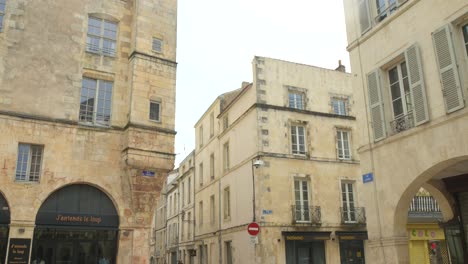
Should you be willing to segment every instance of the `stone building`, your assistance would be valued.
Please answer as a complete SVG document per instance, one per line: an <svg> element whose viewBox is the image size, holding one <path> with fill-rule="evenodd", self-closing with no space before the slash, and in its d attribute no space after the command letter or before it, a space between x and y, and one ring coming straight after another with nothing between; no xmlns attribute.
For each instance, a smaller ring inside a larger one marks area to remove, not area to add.
<svg viewBox="0 0 468 264"><path fill-rule="evenodd" d="M422 187L436 199L442 212L446 239L452 263L468 263L468 136L468 109L466 105L468 82L468 6L465 0L440 1L436 0L381 0L375 1L363 0L344 1L344 6L347 26L348 48L350 54L358 128L356 136L363 175L371 173L374 180L362 186L362 197L367 209L369 242L366 258L373 263L409 263L408 236L406 228L408 220L407 213L412 197Z"/></svg>
<svg viewBox="0 0 468 264"><path fill-rule="evenodd" d="M256 56L253 61L253 83L243 83L241 88L219 96L196 123L195 176L195 227L196 263L257 263L261 264L302 263L345 263L339 261L360 260L364 259L366 239L366 216L359 190L362 184L359 174L359 158L354 145L355 122L354 99L351 86L351 75L343 72ZM260 233L256 238L248 236L247 225L256 221L260 226Z"/></svg>
<svg viewBox="0 0 468 264"><path fill-rule="evenodd" d="M167 173L173 169L174 157L174 135L176 56L176 1L168 0L28 1L22 0L0 0L0 161L0 263L16 258L17 262L42 259L47 263L96 263L101 260L108 263L149 263L151 228L155 203Z"/></svg>

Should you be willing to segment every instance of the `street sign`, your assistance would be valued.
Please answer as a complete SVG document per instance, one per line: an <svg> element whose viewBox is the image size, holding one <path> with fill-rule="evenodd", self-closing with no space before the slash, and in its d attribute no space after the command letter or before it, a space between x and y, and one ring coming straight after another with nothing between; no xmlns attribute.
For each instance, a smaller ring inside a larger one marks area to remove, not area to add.
<svg viewBox="0 0 468 264"><path fill-rule="evenodd" d="M249 224L247 228L248 233L252 236L257 236L260 231L260 226L255 222L253 222Z"/></svg>
<svg viewBox="0 0 468 264"><path fill-rule="evenodd" d="M372 182L373 180L373 173L369 173L362 175L363 179L363 183L365 183Z"/></svg>
<svg viewBox="0 0 468 264"><path fill-rule="evenodd" d="M258 236L250 236L250 240L251 244L255 245L258 244Z"/></svg>

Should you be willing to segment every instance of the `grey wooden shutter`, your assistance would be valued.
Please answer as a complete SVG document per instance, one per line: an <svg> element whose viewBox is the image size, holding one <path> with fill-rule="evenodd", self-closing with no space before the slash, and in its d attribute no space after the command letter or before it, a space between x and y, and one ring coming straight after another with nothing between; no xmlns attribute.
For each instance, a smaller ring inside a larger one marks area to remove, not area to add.
<svg viewBox="0 0 468 264"><path fill-rule="evenodd" d="M386 126L384 116L384 110L381 89L380 77L379 72L379 68L367 75L368 92L369 100L370 111L374 136L374 141L380 140L386 137Z"/></svg>
<svg viewBox="0 0 468 264"><path fill-rule="evenodd" d="M405 51L405 56L408 73L409 82L413 111L413 119L416 126L424 123L429 121L428 107L427 102L424 82L421 59L419 48L415 45L413 45Z"/></svg>
<svg viewBox="0 0 468 264"><path fill-rule="evenodd" d="M464 107L464 102L462 89L458 72L457 64L450 31L449 24L432 33L436 56L441 82L443 95L447 113L451 113Z"/></svg>
<svg viewBox="0 0 468 264"><path fill-rule="evenodd" d="M359 20L361 30L361 34L363 34L371 28L371 21L369 9L369 5L368 0L358 0Z"/></svg>

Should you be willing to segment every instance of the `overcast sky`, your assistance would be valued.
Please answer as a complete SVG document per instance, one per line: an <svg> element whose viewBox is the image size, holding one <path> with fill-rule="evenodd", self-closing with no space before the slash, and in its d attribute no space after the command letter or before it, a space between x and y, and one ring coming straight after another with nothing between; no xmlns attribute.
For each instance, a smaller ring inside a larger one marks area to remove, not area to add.
<svg viewBox="0 0 468 264"><path fill-rule="evenodd" d="M348 53L346 49L347 44L342 0L290 0L286 1L274 0L178 0L178 25L176 107L176 128L177 132L175 150L177 154L175 168L195 147L194 125L219 94L239 88L243 81L252 82L252 61L254 56L261 56L279 59L333 69L337 67L339 59L350 72Z"/></svg>

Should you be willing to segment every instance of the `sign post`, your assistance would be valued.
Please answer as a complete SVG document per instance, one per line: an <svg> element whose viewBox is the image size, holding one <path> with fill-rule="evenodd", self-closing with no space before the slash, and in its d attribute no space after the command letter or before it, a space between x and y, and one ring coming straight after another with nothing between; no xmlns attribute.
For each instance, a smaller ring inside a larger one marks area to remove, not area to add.
<svg viewBox="0 0 468 264"><path fill-rule="evenodd" d="M250 236L250 240L253 245L258 244L258 239L257 235L258 235L260 231L260 227L257 222L253 222L249 224L247 228L247 231Z"/></svg>

